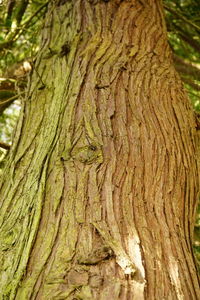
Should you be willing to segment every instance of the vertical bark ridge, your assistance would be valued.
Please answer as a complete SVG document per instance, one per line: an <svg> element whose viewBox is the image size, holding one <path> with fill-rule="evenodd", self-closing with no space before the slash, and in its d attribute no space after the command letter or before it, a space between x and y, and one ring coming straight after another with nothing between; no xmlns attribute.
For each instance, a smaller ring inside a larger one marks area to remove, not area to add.
<svg viewBox="0 0 200 300"><path fill-rule="evenodd" d="M52 1L44 26L40 52L36 61L27 95L25 107L17 133L19 137L10 155L10 163L6 171L13 181L1 185L2 202L1 229L3 233L2 256L3 261L1 291L11 299L153 299L198 299L198 281L191 251L191 245L195 200L198 188L194 138L194 119L181 83L171 64L171 54L168 46L160 1L80 1Z"/></svg>

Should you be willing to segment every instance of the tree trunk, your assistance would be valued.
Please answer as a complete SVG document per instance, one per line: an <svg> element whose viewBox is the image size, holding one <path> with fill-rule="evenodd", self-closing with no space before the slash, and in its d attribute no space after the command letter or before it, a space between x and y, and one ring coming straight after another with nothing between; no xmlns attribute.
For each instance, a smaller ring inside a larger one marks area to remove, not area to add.
<svg viewBox="0 0 200 300"><path fill-rule="evenodd" d="M189 299L199 299L199 284L192 249L192 239L198 184L195 138L196 131L193 113L181 82L174 68L167 40L162 7L159 0L68 1L60 0L51 2L44 26L39 54L35 63L10 154L1 187L0 241L1 253L1 299L82 299L87 300L128 299L132 300Z"/></svg>

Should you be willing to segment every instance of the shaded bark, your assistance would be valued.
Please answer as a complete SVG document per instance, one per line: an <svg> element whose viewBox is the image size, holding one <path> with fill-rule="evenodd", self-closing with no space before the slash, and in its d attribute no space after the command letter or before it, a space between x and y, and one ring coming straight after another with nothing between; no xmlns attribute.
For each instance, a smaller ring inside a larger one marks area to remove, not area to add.
<svg viewBox="0 0 200 300"><path fill-rule="evenodd" d="M1 187L0 241L1 253L1 299L111 299L198 299L199 285L192 250L192 240L198 185L195 138L196 131L193 113L181 82L172 64L171 54L167 42L163 13L160 1L82 1L55 1L49 8L42 36L41 48L33 70L27 94Z"/></svg>

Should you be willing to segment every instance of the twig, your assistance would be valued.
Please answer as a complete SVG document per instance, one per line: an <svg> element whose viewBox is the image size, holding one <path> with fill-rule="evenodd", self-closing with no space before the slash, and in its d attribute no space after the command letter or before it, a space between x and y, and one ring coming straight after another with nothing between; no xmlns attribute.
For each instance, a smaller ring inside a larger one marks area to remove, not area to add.
<svg viewBox="0 0 200 300"><path fill-rule="evenodd" d="M188 93L194 96L199 99L200 99L200 96L199 96L196 94L188 90L187 91Z"/></svg>
<svg viewBox="0 0 200 300"><path fill-rule="evenodd" d="M192 76L196 80L200 80L200 68L199 68L193 64L185 61L185 60L175 55L173 57L175 64L175 68L181 73Z"/></svg>
<svg viewBox="0 0 200 300"><path fill-rule="evenodd" d="M178 35L186 42L197 51L200 52L200 43L196 40L190 35L189 35L187 31L181 27L176 24L173 23L173 26L177 32Z"/></svg>
<svg viewBox="0 0 200 300"><path fill-rule="evenodd" d="M194 81L190 79L183 76L181 76L183 82L191 86L191 87L197 91L200 91L200 85L195 83Z"/></svg>
<svg viewBox="0 0 200 300"><path fill-rule="evenodd" d="M29 19L22 24L22 28L23 27L30 23L33 18L45 7L48 5L49 1L47 1L47 2L40 6L36 12L31 16L30 17Z"/></svg>
<svg viewBox="0 0 200 300"><path fill-rule="evenodd" d="M12 102L16 99L21 95L25 94L25 92L22 92L9 98L4 101L0 102L0 106L5 104L8 103Z"/></svg>
<svg viewBox="0 0 200 300"><path fill-rule="evenodd" d="M185 22L190 25L197 30L200 31L200 27L197 25L193 23L189 20L183 16L173 9L169 7L165 4L164 3L164 8L170 12L175 15L180 19L181 19Z"/></svg>
<svg viewBox="0 0 200 300"><path fill-rule="evenodd" d="M49 1L48 1L42 5L41 6L29 19L22 24L21 28L19 27L18 26L10 39L2 43L0 43L0 51L4 49L5 48L9 47L14 41L16 41L23 32L25 29L36 15L45 7L48 5Z"/></svg>
<svg viewBox="0 0 200 300"><path fill-rule="evenodd" d="M9 150L11 146L11 145L8 144L1 141L0 142L0 147L6 150Z"/></svg>

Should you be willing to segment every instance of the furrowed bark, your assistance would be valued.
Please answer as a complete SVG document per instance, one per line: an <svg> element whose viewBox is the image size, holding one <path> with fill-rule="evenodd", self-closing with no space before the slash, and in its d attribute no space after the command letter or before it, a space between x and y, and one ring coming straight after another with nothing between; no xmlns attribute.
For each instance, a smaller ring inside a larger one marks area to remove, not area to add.
<svg viewBox="0 0 200 300"><path fill-rule="evenodd" d="M161 1L83 1L54 1L49 7L42 36L41 47L31 77L29 86L1 187L0 242L2 261L0 287L2 299L148 299L198 299L199 285L192 249L192 240L198 185L195 138L195 123L193 113L181 82L172 64L172 58L167 41Z"/></svg>

